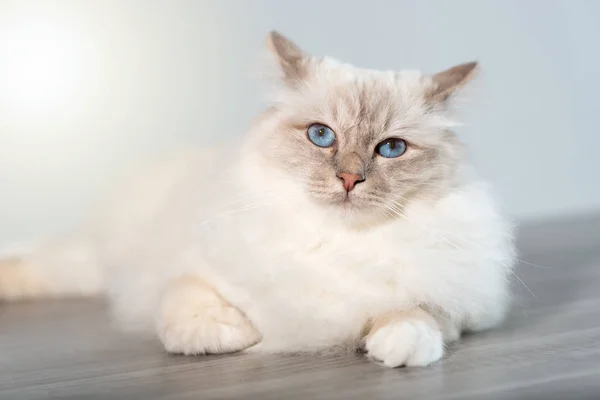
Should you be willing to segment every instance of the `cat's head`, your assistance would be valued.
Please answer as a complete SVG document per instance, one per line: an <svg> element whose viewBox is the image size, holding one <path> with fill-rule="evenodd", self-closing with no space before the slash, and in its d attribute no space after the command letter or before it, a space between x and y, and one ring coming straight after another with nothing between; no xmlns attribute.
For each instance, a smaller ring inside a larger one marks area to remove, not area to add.
<svg viewBox="0 0 600 400"><path fill-rule="evenodd" d="M463 146L451 130L455 123L449 115L448 104L456 90L469 81L477 70L475 62L463 64L434 75L426 75L416 71L403 71L397 72L364 70L327 58L316 58L307 54L288 39L275 31L268 36L269 49L276 56L280 73L278 84L271 97L272 107L263 115L257 138L258 150L271 167L280 169L293 184L318 204L342 211L342 215L351 216L367 215L384 217L392 215L413 198L434 197L444 191L453 180L463 157Z"/></svg>

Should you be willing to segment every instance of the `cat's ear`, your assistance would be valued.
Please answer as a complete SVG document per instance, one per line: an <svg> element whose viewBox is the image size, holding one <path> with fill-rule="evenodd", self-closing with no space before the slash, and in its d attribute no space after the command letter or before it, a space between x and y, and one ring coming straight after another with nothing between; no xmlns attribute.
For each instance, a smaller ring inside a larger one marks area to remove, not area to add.
<svg viewBox="0 0 600 400"><path fill-rule="evenodd" d="M458 65L444 71L438 73L431 76L433 84L431 88L427 92L426 97L428 101L435 103L445 102L448 98L474 78L478 70L478 63L474 61Z"/></svg>
<svg viewBox="0 0 600 400"><path fill-rule="evenodd" d="M296 82L300 80L305 76L308 56L294 43L283 35L276 31L272 31L268 34L267 43L270 50L277 59L283 73L285 80L290 83Z"/></svg>

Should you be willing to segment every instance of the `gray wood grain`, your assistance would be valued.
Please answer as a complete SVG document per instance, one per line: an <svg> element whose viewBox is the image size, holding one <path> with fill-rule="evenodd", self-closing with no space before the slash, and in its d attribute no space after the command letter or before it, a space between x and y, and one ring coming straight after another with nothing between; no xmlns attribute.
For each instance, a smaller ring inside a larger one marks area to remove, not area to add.
<svg viewBox="0 0 600 400"><path fill-rule="evenodd" d="M359 355L332 357L242 355L198 357L171 356L164 353L155 339L126 336L111 327L102 302L90 300L68 300L0 305L0 399L168 399L172 400L237 398L258 399L350 399L477 399L600 398L600 216L586 216L548 223L529 224L521 229L519 239L522 261L516 271L524 284L515 279L516 302L509 320L499 329L466 337L452 348L444 361L426 368L407 368L391 370L368 362Z"/></svg>

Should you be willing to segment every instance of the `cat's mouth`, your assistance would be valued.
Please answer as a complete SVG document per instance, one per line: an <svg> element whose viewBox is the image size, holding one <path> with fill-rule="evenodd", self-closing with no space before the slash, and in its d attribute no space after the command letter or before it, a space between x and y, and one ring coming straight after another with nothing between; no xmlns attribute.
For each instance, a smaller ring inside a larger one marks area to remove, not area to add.
<svg viewBox="0 0 600 400"><path fill-rule="evenodd" d="M351 198L349 193L346 193L344 196L341 204L344 209L348 209L348 208L352 207L353 202Z"/></svg>
<svg viewBox="0 0 600 400"><path fill-rule="evenodd" d="M344 192L341 196L340 206L345 210L357 209L359 207L360 199L354 192Z"/></svg>
<svg viewBox="0 0 600 400"><path fill-rule="evenodd" d="M337 191L333 193L329 193L323 197L324 193L314 192L315 197L321 202L333 208L347 212L351 211L353 212L357 212L365 209L367 205L363 196L355 191L342 191Z"/></svg>
<svg viewBox="0 0 600 400"><path fill-rule="evenodd" d="M351 204L355 199L356 195L353 195L352 192L347 192L342 196L344 197L343 202L343 204Z"/></svg>

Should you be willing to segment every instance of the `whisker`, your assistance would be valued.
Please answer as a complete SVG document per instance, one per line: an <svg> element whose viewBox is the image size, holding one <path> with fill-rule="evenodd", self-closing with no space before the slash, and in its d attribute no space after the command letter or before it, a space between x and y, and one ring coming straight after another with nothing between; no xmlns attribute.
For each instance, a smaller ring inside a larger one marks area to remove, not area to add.
<svg viewBox="0 0 600 400"><path fill-rule="evenodd" d="M556 267L548 266L544 266L540 265L525 261L521 259L516 259L517 262L527 265L542 269L556 269Z"/></svg>
<svg viewBox="0 0 600 400"><path fill-rule="evenodd" d="M444 229L439 227L435 228L440 230L447 234L455 237L465 242L476 246L480 248L484 248L481 244L450 231ZM535 267L543 269L556 269L553 267L543 266L536 264L518 258L514 258L516 262ZM449 243L460 249L461 248L454 243L449 240ZM407 200L403 196L398 196L402 199ZM431 229L425 224L425 228ZM506 267L509 267L505 264L502 264ZM431 232L434 233L436 232Z"/></svg>
<svg viewBox="0 0 600 400"><path fill-rule="evenodd" d="M517 279L526 289L533 297L537 299L537 297L533 292L525 283L517 274L514 270L510 269L511 272Z"/></svg>
<svg viewBox="0 0 600 400"><path fill-rule="evenodd" d="M432 229L426 225L422 225L426 230L432 234L436 235L437 237L445 242L450 245L459 250L463 249L455 243L450 240L446 237L436 232ZM396 203L392 203L394 204L390 204L390 206L395 208L398 215L405 219L408 222L414 225L414 223L407 217L405 213L402 212L402 209L400 205Z"/></svg>

